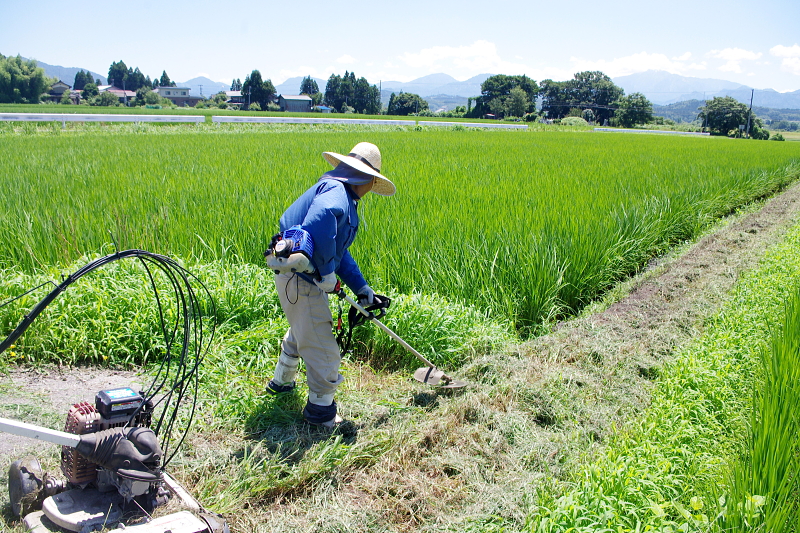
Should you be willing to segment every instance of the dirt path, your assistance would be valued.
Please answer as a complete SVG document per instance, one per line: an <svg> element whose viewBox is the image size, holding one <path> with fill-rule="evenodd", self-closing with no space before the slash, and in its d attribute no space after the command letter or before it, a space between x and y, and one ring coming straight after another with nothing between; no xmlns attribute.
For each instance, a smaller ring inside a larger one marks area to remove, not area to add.
<svg viewBox="0 0 800 533"><path fill-rule="evenodd" d="M48 367L40 369L26 368L13 370L7 375L0 377L0 416L57 429L63 428L69 408L74 404L84 400L94 404L95 394L101 390L130 385L136 382L141 383L134 372L99 368L69 368ZM29 453L50 455L57 447L50 444L0 432L0 458L15 460ZM0 466L4 468L5 461Z"/></svg>

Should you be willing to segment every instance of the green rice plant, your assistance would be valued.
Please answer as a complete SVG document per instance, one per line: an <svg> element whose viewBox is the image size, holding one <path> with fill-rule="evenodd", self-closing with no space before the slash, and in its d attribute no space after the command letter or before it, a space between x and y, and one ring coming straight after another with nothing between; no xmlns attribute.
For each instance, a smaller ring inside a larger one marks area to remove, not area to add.
<svg viewBox="0 0 800 533"><path fill-rule="evenodd" d="M140 248L183 257L221 256L228 254L250 264L263 265L263 253L284 209L329 168L319 153L330 150L346 153L358 141L369 140L383 147L385 173L397 183L399 193L392 198L367 197L360 208L364 222L353 251L373 287L393 287L400 293L440 294L453 302L478 308L513 323L524 334L537 331L550 320L573 313L674 243L693 237L713 219L759 197L771 194L798 177L797 148L790 143L737 142L726 139L609 136L565 132L483 131L329 126L202 125L188 127L102 128L63 133L20 135L0 131L5 149L0 154L0 232L7 237L0 244L0 267L18 266L26 270L49 265L64 265L112 240L121 248Z"/></svg>

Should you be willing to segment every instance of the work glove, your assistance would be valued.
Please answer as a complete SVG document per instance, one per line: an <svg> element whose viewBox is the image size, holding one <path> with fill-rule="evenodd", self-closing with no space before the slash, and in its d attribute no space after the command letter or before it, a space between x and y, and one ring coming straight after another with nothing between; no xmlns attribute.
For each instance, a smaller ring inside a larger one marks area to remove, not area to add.
<svg viewBox="0 0 800 533"><path fill-rule="evenodd" d="M365 307L373 304L375 299L375 292L367 285L365 285L356 292L358 299L358 303L363 307Z"/></svg>
<svg viewBox="0 0 800 533"><path fill-rule="evenodd" d="M337 283L336 273L332 272L325 275L320 279L315 279L314 281L317 286L323 291L327 293L331 293L335 290Z"/></svg>

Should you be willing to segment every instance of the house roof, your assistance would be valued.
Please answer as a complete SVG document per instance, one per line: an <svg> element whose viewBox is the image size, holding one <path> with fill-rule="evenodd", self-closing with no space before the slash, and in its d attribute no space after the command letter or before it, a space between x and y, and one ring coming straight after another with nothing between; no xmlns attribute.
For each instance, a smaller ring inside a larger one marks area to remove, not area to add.
<svg viewBox="0 0 800 533"><path fill-rule="evenodd" d="M226 96L231 97L238 97L242 96L242 91L225 91Z"/></svg>
<svg viewBox="0 0 800 533"><path fill-rule="evenodd" d="M310 96L304 95L281 95L279 96L285 100L288 100L310 101L312 100Z"/></svg>
<svg viewBox="0 0 800 533"><path fill-rule="evenodd" d="M123 90L115 87L111 87L105 90L107 91L120 97L126 96L130 98L136 97L136 92L127 90Z"/></svg>

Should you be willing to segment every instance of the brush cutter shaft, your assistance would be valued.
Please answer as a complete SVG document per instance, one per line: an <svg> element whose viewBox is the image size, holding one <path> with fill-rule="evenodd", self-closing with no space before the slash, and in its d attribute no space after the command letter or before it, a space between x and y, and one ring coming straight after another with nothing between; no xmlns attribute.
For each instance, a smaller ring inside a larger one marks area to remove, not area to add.
<svg viewBox="0 0 800 533"><path fill-rule="evenodd" d="M416 357L423 363L429 367L434 367L434 365L395 333L376 318L368 311L351 298L341 289L339 293L339 296L346 300L351 305L368 318L372 320L376 324L390 336Z"/></svg>
<svg viewBox="0 0 800 533"><path fill-rule="evenodd" d="M0 431L1 431L25 437L44 441L60 445L76 448L82 439L79 435L68 433L4 418L0 418Z"/></svg>

